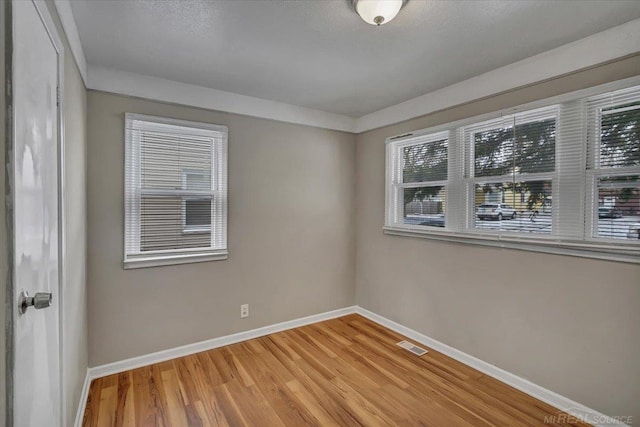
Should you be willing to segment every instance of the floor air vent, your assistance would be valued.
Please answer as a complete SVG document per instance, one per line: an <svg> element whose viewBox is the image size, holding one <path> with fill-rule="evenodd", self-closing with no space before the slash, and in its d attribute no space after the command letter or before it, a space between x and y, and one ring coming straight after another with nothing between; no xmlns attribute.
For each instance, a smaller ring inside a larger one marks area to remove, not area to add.
<svg viewBox="0 0 640 427"><path fill-rule="evenodd" d="M399 342L398 341L397 345L409 351L418 356L422 356L427 353L427 351L419 347L418 347L407 341L404 340Z"/></svg>

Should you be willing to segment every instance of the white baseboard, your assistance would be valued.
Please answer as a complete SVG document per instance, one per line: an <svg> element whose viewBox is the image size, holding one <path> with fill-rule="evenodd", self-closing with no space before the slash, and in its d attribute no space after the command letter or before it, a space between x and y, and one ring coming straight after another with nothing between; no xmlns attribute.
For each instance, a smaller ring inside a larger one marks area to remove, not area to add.
<svg viewBox="0 0 640 427"><path fill-rule="evenodd" d="M386 318L356 305L356 313L428 347L505 383L533 397L551 405L564 412L584 420L597 427L608 426L629 427L625 424L617 421L612 418L558 394L518 376L427 336Z"/></svg>
<svg viewBox="0 0 640 427"><path fill-rule="evenodd" d="M339 309L234 334L136 357L112 363L88 368L75 421L75 427L80 427L87 402L90 383L94 379L200 352L209 350L290 329L350 314L357 313L375 322L454 359L503 382L529 395L590 423L597 427L612 426L624 427L628 426L594 410L522 378L400 324L372 312L359 306L353 306Z"/></svg>
<svg viewBox="0 0 640 427"><path fill-rule="evenodd" d="M75 418L74 427L81 427L87 402L90 384L92 379L90 375L89 369L87 369L81 393Z"/></svg>
<svg viewBox="0 0 640 427"><path fill-rule="evenodd" d="M278 332L350 314L356 312L356 307L352 306L327 312L283 322L251 330L199 342L144 355L90 368L89 370L91 378L98 378L157 363L233 344Z"/></svg>
<svg viewBox="0 0 640 427"><path fill-rule="evenodd" d="M92 380L98 378L165 361L229 345L275 333L339 317L356 312L356 305L279 323L251 330L199 342L123 360L107 364L89 368L86 375L81 398L76 416L75 427L81 426L86 406L90 384Z"/></svg>

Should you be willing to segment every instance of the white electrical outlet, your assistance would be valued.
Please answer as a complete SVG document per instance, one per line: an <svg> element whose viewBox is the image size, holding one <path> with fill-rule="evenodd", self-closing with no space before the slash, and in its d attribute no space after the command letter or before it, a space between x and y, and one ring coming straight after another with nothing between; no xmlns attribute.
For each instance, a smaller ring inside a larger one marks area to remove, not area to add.
<svg viewBox="0 0 640 427"><path fill-rule="evenodd" d="M245 318L249 317L249 304L245 304L241 305L241 315L240 313L241 318Z"/></svg>

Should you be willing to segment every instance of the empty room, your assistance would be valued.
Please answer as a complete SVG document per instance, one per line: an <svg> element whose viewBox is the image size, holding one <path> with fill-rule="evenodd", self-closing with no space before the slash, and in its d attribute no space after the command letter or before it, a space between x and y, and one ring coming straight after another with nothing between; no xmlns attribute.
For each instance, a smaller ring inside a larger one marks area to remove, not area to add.
<svg viewBox="0 0 640 427"><path fill-rule="evenodd" d="M0 324L0 427L373 426L640 426L640 0L3 0L0 4L0 78L3 84L0 107L0 186L4 203L0 211Z"/></svg>

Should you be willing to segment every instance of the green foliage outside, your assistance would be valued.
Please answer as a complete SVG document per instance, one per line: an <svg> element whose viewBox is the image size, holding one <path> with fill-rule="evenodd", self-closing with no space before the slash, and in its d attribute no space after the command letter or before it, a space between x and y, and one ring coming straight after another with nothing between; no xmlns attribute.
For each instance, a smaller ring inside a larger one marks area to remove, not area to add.
<svg viewBox="0 0 640 427"><path fill-rule="evenodd" d="M547 203L551 192L547 181L537 181L517 182L519 174L552 172L555 167L556 135L556 119L545 119L474 133L475 154L474 159L474 177L513 176L513 182L501 183L493 183L482 187L485 193L502 189L527 194L527 207L530 211L534 206ZM640 101L636 103L603 110L601 129L600 167L640 166L640 108L626 108L640 105ZM403 183L415 182L442 181L447 179L447 139L403 148ZM404 194L405 204L415 200L422 200L439 193L442 187L420 187L405 189ZM638 187L619 188L617 197L627 200L638 196ZM614 178L637 183L638 175Z"/></svg>

